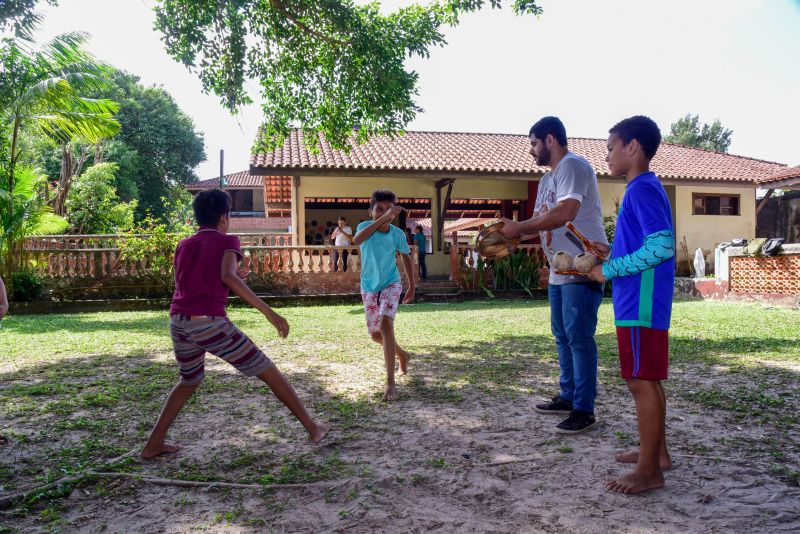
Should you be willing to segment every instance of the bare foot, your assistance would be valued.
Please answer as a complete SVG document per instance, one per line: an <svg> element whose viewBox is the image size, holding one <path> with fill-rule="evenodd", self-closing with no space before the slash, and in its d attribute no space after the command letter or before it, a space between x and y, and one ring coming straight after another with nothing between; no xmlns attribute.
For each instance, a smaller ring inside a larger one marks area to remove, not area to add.
<svg viewBox="0 0 800 534"><path fill-rule="evenodd" d="M310 439L314 444L318 444L327 434L331 428L331 423L316 423L316 430L310 434Z"/></svg>
<svg viewBox="0 0 800 534"><path fill-rule="evenodd" d="M404 350L398 348L397 353L399 364L399 375L406 375L408 371L408 363L410 359L410 354Z"/></svg>
<svg viewBox="0 0 800 534"><path fill-rule="evenodd" d="M634 471L615 480L606 482L606 488L619 493L628 494L636 494L663 487L665 482L663 476L659 471L658 473L644 474Z"/></svg>
<svg viewBox="0 0 800 534"><path fill-rule="evenodd" d="M384 394L381 400L386 402L396 400L396 389L395 385L386 385L385 387Z"/></svg>
<svg viewBox="0 0 800 534"><path fill-rule="evenodd" d="M634 464L638 463L639 453L638 449L626 452L615 454L615 461L623 463L630 463ZM659 464L662 470L668 470L672 468L671 458L668 456L660 456L659 460Z"/></svg>
<svg viewBox="0 0 800 534"><path fill-rule="evenodd" d="M160 455L168 454L172 454L180 450L182 448L180 446L163 443L159 446L147 446L142 450L140 454L143 459L152 459Z"/></svg>

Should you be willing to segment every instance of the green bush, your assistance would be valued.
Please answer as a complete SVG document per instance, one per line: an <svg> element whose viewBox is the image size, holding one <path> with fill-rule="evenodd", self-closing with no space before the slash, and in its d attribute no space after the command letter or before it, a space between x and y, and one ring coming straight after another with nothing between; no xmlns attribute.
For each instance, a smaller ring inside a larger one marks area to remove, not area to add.
<svg viewBox="0 0 800 534"><path fill-rule="evenodd" d="M38 299L43 292L44 286L42 277L33 270L24 269L11 274L9 279L10 293L11 300L19 302L29 302Z"/></svg>
<svg viewBox="0 0 800 534"><path fill-rule="evenodd" d="M528 256L525 250L518 250L513 254L500 259L495 262L494 271L494 287L499 290L504 289L522 289L532 296L532 290L538 288L539 284L539 267L538 262L535 256Z"/></svg>
<svg viewBox="0 0 800 534"><path fill-rule="evenodd" d="M127 238L122 241L120 245L121 256L124 261L137 263L146 262L146 267L139 270L139 274L157 287L161 288L166 296L174 290L174 283L173 264L176 247L180 240L191 235L192 227L184 226L179 233L169 233L166 225L148 216L138 228L129 233Z"/></svg>

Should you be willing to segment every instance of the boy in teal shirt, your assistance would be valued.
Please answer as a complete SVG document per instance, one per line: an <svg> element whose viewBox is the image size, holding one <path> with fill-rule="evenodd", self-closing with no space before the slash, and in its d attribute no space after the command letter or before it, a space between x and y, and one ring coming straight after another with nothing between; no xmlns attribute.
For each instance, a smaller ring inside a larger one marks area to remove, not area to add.
<svg viewBox="0 0 800 534"><path fill-rule="evenodd" d="M407 304L414 300L415 284L410 256L410 249L403 231L391 224L392 220L403 211L402 207L396 206L396 194L387 190L377 190L372 194L369 212L373 221L365 221L359 224L353 240L354 244L360 246L361 262L361 290L367 322L368 331L374 341L383 346L387 377L387 382L382 400L389 401L396 399L396 390L394 374L395 357L399 358L401 374L406 374L410 355L398 345L395 338L393 324L402 291L401 279L396 263L396 254L400 252L409 287L402 303Z"/></svg>

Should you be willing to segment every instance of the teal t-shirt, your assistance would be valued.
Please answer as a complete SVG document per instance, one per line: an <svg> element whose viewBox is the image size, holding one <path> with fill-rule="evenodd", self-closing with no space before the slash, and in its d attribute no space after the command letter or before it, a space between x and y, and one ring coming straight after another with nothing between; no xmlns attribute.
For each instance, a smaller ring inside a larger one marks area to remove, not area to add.
<svg viewBox="0 0 800 534"><path fill-rule="evenodd" d="M416 233L413 238L416 245L417 245L419 254L426 254L426 236L422 233Z"/></svg>
<svg viewBox="0 0 800 534"><path fill-rule="evenodd" d="M410 249L404 232L395 226L390 224L388 232L376 231L365 241L360 245L361 263L361 287L363 291L372 292L378 292L392 284L400 282L400 276L396 263L396 253L410 254ZM364 221L358 225L356 233L370 225L373 221Z"/></svg>

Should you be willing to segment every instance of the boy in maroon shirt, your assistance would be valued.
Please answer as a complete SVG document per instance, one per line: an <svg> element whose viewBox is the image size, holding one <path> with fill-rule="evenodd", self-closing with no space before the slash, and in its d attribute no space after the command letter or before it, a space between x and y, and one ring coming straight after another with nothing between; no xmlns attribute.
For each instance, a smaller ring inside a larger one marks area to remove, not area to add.
<svg viewBox="0 0 800 534"><path fill-rule="evenodd" d="M170 331L176 358L180 371L180 380L170 393L157 422L141 454L145 460L166 453L176 452L181 447L165 443L167 431L185 404L203 380L205 352L209 352L223 359L247 376L256 376L270 388L279 400L285 404L309 433L312 442L318 443L330 429L330 424L315 422L304 407L292 387L265 354L226 317L225 307L229 289L251 306L262 312L282 337L288 336L289 326L286 320L255 295L239 275L238 267L241 257L239 237L226 235L229 228L230 196L217 189L199 193L193 203L195 217L200 228L196 234L181 241L177 246L174 264L176 287L170 309Z"/></svg>

